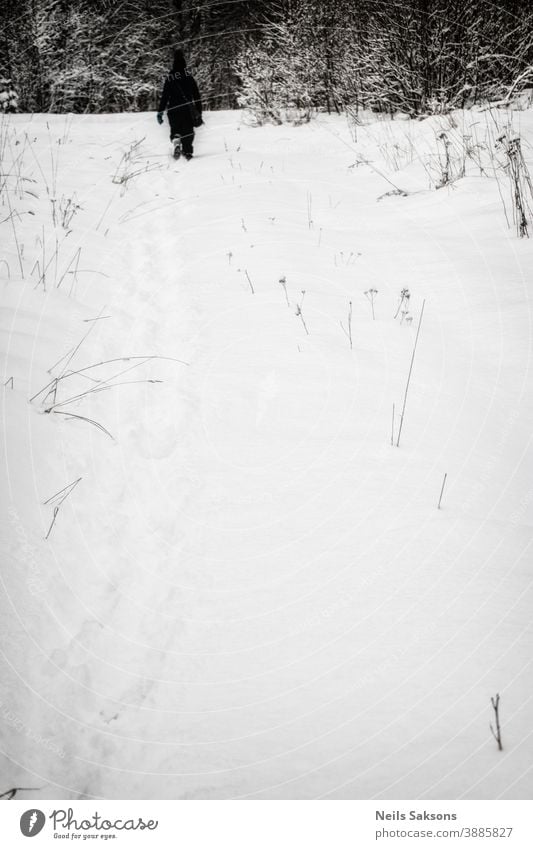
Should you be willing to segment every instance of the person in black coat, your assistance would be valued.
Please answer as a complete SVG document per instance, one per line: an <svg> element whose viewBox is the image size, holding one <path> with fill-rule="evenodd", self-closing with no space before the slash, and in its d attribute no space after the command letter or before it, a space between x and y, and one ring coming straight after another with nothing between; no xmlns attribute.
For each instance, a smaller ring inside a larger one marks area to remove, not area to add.
<svg viewBox="0 0 533 849"><path fill-rule="evenodd" d="M188 73L185 60L182 51L176 51L172 69L165 80L157 114L158 123L163 124L165 110L166 110L170 126L170 137L174 145L174 154L177 159L182 152L189 161L193 156L194 129L203 123L202 114L202 103L200 93L195 79Z"/></svg>

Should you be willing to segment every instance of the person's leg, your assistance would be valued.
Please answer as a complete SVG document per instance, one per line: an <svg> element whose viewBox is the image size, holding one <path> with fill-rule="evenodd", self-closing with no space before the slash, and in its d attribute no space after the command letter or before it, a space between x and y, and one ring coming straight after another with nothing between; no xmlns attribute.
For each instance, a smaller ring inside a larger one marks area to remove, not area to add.
<svg viewBox="0 0 533 849"><path fill-rule="evenodd" d="M176 138L180 138L180 129L178 124L176 120L176 116L169 111L168 116L170 131L170 138L171 142L174 142Z"/></svg>
<svg viewBox="0 0 533 849"><path fill-rule="evenodd" d="M189 132L181 136L182 148L184 154L186 158L191 158L193 155L194 129Z"/></svg>
<svg viewBox="0 0 533 849"><path fill-rule="evenodd" d="M181 136L179 131L179 127L175 123L169 113L170 135L170 139L173 146L173 154L174 158L178 159L181 154Z"/></svg>

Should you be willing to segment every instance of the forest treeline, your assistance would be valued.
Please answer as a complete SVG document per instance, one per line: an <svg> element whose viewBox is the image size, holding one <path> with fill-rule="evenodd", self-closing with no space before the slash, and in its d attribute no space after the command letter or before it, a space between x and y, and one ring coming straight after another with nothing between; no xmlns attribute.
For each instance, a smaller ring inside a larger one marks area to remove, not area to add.
<svg viewBox="0 0 533 849"><path fill-rule="evenodd" d="M430 113L508 95L511 90L533 85L533 6L529 0L507 0L498 4L483 0L341 0L236 0L232 2L173 0L0 0L0 74L18 94L18 108L24 111L93 112L154 109L161 80L170 65L173 47L182 47L204 94L208 109L249 107L258 120L282 121L287 114L304 121L315 108L333 111L364 108L412 114Z"/></svg>

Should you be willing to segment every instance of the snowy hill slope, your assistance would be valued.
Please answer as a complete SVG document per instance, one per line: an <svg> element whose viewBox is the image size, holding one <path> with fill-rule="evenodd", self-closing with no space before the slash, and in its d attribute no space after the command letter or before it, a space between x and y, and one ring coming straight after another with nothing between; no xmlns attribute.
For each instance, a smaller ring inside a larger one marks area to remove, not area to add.
<svg viewBox="0 0 533 849"><path fill-rule="evenodd" d="M352 135L344 119L322 117L305 127L246 127L240 114L216 113L198 135L196 161L174 163L153 115L79 117L15 116L1 126L3 163L1 244L4 464L2 539L2 772L4 785L28 787L27 798L529 798L531 794L531 537L531 243L507 227L499 192L509 193L506 180L467 163L466 176L436 191L427 184L439 167L437 135L447 120L373 123ZM425 307L399 448L391 445L392 403L398 420L423 301ZM486 112L458 116L457 134L488 143L496 133ZM504 751L490 738L490 697L500 692ZM531 163L533 112L512 115ZM403 288L410 290L409 315L396 314ZM345 333L351 301L353 349ZM448 477L440 511L437 506L444 474Z"/></svg>

